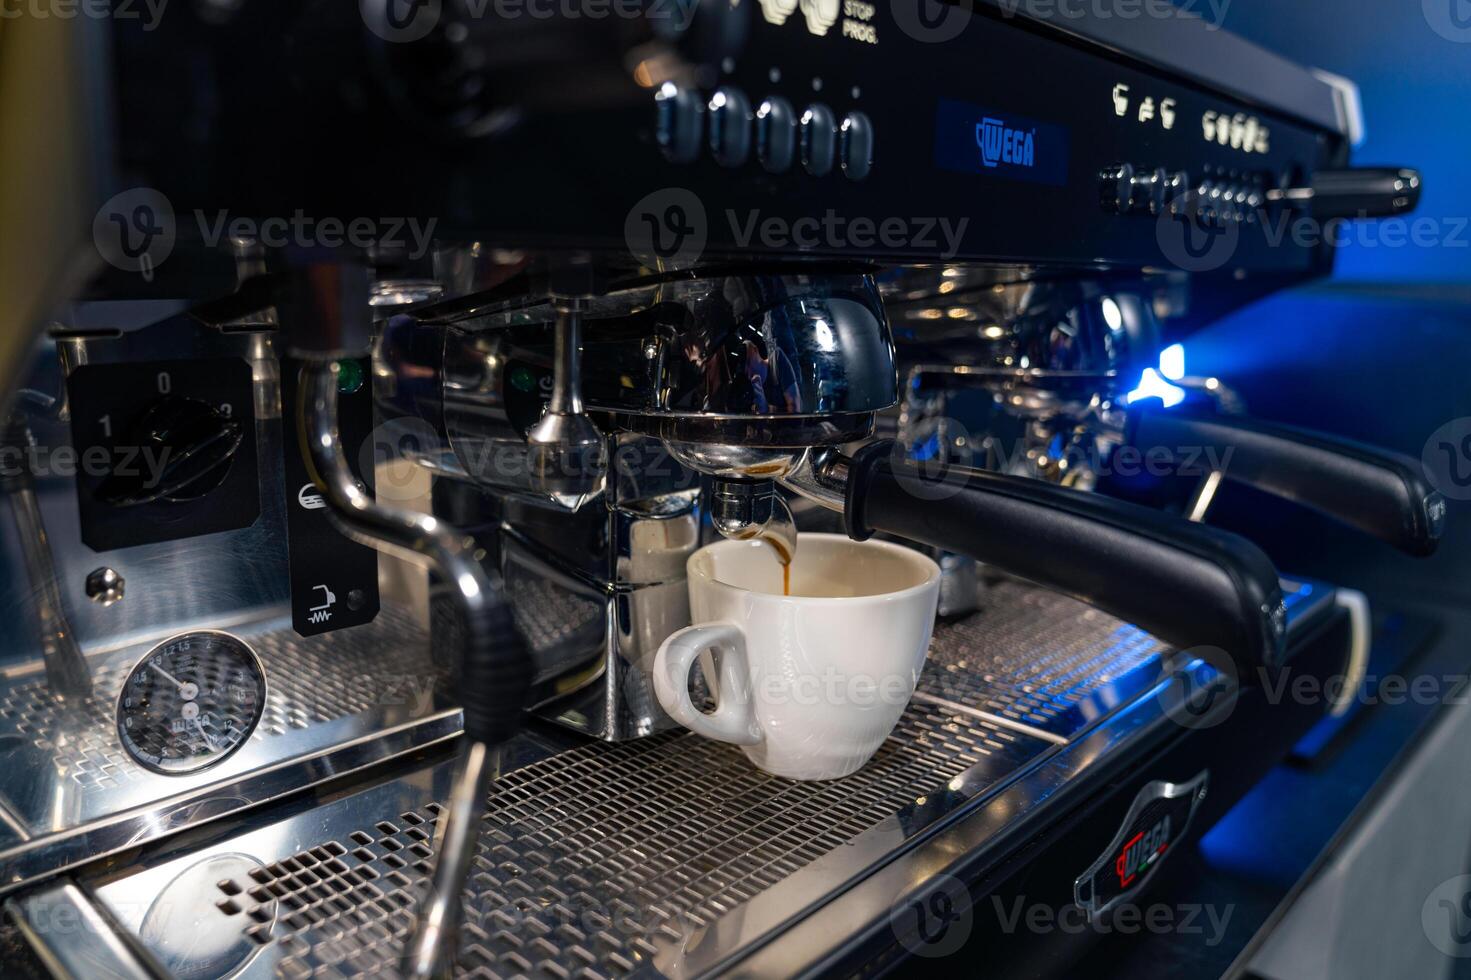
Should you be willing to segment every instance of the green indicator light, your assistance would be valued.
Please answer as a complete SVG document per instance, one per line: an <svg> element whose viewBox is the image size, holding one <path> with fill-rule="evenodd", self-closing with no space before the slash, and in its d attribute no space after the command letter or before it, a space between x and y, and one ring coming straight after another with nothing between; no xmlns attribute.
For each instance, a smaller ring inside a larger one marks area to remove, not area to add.
<svg viewBox="0 0 1471 980"><path fill-rule="evenodd" d="M338 369L337 384L339 392L343 394L353 394L362 388L364 381L364 372L360 362L354 359L342 359L337 362Z"/></svg>
<svg viewBox="0 0 1471 980"><path fill-rule="evenodd" d="M524 366L516 366L510 373L510 382L513 387L524 393L531 393L535 387L535 380L530 370Z"/></svg>

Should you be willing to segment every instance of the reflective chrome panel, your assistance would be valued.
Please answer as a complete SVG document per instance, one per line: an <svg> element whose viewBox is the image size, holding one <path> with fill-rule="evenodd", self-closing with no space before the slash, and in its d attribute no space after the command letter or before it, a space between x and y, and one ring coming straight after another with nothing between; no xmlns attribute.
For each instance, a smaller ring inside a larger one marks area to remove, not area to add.
<svg viewBox="0 0 1471 980"><path fill-rule="evenodd" d="M96 977L111 980L155 980L156 968L137 952L82 888L64 878L40 891L4 903L6 912L53 976L79 980ZM180 932L187 935L187 923L181 923Z"/></svg>
<svg viewBox="0 0 1471 980"><path fill-rule="evenodd" d="M315 783L320 779L442 739L459 731L459 711L436 688L437 673L430 660L427 633L402 611L386 606L375 623L307 639L296 636L285 619L234 625L230 631L248 640L258 653L266 675L267 699L261 721L245 745L215 768L173 777L151 772L132 760L119 744L115 711L119 689L132 667L152 643L131 644L94 659L94 695L76 704L54 696L38 668L11 672L0 679L0 808L13 826L12 838L0 852L0 889Z"/></svg>

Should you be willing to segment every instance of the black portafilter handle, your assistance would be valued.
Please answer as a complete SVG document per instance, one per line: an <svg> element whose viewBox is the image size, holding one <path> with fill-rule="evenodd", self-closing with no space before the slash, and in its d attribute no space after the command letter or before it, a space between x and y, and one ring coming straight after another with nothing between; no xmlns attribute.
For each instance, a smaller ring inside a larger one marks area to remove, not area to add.
<svg viewBox="0 0 1471 980"><path fill-rule="evenodd" d="M849 536L861 541L879 530L972 557L1050 589L1066 593L1146 631L1179 650L1216 646L1231 656L1243 678L1252 667L1275 667L1283 662L1286 625L1282 591L1274 565L1259 548L1237 535L1130 503L1030 479L959 467L928 471L905 459L887 439L864 447L851 460L846 491L845 524Z"/></svg>
<svg viewBox="0 0 1471 980"><path fill-rule="evenodd" d="M1419 172L1413 169L1396 167L1361 167L1348 169L1318 171L1313 175L1310 198L1312 216L1320 220L1361 217L1385 217L1408 213L1414 210L1420 199L1422 182Z"/></svg>
<svg viewBox="0 0 1471 980"><path fill-rule="evenodd" d="M1414 556L1427 556L1435 552L1444 528L1447 504L1441 494L1430 486L1418 462L1386 450L1326 434L1239 416L1201 415L1157 408L1130 410L1126 432L1128 443L1160 460L1185 465L1187 454L1210 459L1225 479L1240 482L1322 513Z"/></svg>

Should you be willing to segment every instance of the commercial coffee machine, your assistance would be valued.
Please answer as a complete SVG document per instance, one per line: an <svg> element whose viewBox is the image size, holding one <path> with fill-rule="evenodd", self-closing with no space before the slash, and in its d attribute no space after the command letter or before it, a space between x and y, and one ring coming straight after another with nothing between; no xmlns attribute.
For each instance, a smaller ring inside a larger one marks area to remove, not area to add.
<svg viewBox="0 0 1471 980"><path fill-rule="evenodd" d="M1128 402L1126 393L1168 342L1265 293L1330 272L1333 248L1266 234L1268 224L1401 214L1419 198L1414 171L1348 167L1359 111L1351 84L1292 65L1182 13L1135 32L1098 15L1063 18L984 4L636 3L607 12L368 0L356 6L244 0L134 17L23 22L6 33L53 61L3 94L52 126L42 272L17 278L6 356L6 662L0 704L0 869L14 970L133 976L799 974L931 954L922 912L1020 888L1096 919L1143 893L1166 853L1190 844L1326 709L1261 698L1264 677L1362 670L1363 607L1327 584L1285 580L1255 543L1203 521L1220 479L1244 479L1418 555L1434 550L1445 508L1414 465L1379 450L1248 420L1225 397L1183 413ZM949 573L943 617L917 694L886 747L858 774L822 784L782 780L678 729L651 694L652 653L690 618L683 563L713 537L761 538L789 562L820 525L933 549ZM1199 491L1174 508L1125 500L1096 478L1102 460L1149 449ZM1230 464L1194 472L1187 451L1209 447Z"/></svg>

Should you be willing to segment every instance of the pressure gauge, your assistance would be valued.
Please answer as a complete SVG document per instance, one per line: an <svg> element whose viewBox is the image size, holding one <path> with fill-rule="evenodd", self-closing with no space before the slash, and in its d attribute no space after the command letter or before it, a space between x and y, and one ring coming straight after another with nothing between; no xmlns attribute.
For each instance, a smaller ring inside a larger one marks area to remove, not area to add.
<svg viewBox="0 0 1471 980"><path fill-rule="evenodd" d="M117 725L121 743L134 761L155 772L168 775L193 773L220 763L243 745L259 722L266 698L265 674L254 651L240 639L221 631L196 631L173 637L150 650L131 671L120 694L117 709Z"/></svg>

